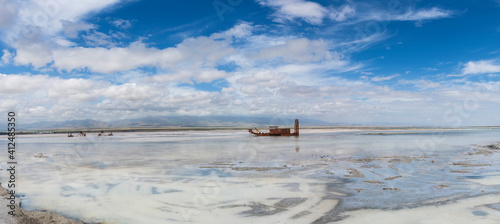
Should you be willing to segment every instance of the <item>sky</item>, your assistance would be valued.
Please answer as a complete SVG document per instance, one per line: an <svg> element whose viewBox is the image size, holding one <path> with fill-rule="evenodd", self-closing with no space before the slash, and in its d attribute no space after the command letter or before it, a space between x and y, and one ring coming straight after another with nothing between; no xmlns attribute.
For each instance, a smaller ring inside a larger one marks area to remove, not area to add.
<svg viewBox="0 0 500 224"><path fill-rule="evenodd" d="M395 0L369 1L316 0L188 0L182 1L138 0L90 0L84 1L62 0L0 0L0 114L15 111L23 122L54 121L89 119L108 121L155 116L187 115L192 116L232 115L245 116L308 117L341 124L462 126L471 125L500 125L500 0L457 1Z"/></svg>

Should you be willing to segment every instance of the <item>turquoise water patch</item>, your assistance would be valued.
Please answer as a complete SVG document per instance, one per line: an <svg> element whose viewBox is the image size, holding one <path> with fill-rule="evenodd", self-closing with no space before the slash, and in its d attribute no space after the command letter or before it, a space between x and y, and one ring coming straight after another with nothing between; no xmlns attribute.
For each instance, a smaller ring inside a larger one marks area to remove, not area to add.
<svg viewBox="0 0 500 224"><path fill-rule="evenodd" d="M488 216L488 213L483 211L473 211L472 213L476 216Z"/></svg>

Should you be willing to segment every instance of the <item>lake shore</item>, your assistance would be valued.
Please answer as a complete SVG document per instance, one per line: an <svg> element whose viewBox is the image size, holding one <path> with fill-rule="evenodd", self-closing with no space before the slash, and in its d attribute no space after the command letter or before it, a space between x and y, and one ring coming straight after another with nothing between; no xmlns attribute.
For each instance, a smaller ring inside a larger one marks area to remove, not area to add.
<svg viewBox="0 0 500 224"><path fill-rule="evenodd" d="M51 212L33 211L29 211L22 209L19 205L20 200L16 197L16 206L14 212L15 216L8 214L11 211L8 205L10 205L10 200L6 199L10 196L9 191L2 186L0 186L0 195L3 199L0 208L0 220L5 224L38 224L43 223L66 224L83 224L83 222L65 217Z"/></svg>

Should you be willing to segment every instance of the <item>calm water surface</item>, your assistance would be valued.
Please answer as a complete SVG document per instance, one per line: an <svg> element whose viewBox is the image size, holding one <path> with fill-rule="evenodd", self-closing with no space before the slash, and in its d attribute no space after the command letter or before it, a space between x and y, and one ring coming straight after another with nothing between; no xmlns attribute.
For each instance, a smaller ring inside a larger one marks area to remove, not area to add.
<svg viewBox="0 0 500 224"><path fill-rule="evenodd" d="M302 130L300 137L250 137L246 131L200 131L117 133L113 136L100 137L92 133L84 137L69 138L64 135L23 135L18 138L19 185L18 190L24 208L32 210L48 210L89 222L128 223L237 223L248 222L271 223L323 223L354 220L370 214L351 212L378 209L394 211L429 206L453 204L467 198L498 194L499 159L496 151L478 153L476 144L500 142L500 131L485 129L423 130ZM495 221L500 205L491 202L487 210L470 210L470 216ZM8 176L5 172L6 159L2 156L2 184Z"/></svg>

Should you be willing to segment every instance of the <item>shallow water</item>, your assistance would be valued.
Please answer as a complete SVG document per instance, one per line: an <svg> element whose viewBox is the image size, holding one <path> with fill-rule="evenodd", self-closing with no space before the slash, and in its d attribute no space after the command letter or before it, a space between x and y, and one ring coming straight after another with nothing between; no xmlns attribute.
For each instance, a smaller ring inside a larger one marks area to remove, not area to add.
<svg viewBox="0 0 500 224"><path fill-rule="evenodd" d="M376 219L383 223L437 223L494 223L499 220L500 150L479 149L475 144L499 142L500 131L485 128L477 129L432 130L425 129L407 130L301 130L301 137L250 137L246 131L200 131L117 133L113 136L97 137L97 134L71 138L59 134L43 135L24 135L18 137L19 196L23 196L23 207L30 210L47 210L88 222L128 223L325 223L337 221L348 223L364 223L368 220ZM5 160L2 156L2 183L6 179ZM449 217L442 214L454 214Z"/></svg>

